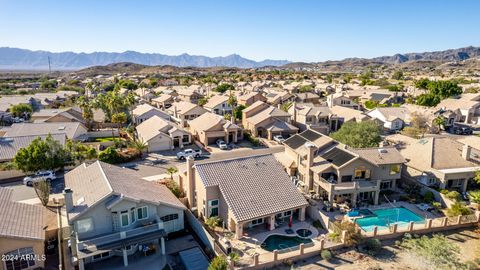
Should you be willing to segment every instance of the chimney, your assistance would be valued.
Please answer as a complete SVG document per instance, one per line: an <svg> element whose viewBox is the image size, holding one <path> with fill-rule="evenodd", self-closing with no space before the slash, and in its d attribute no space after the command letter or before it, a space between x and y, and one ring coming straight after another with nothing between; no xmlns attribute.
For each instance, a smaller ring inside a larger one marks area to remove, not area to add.
<svg viewBox="0 0 480 270"><path fill-rule="evenodd" d="M293 102L292 107L293 113L292 117L293 115L293 124L296 124L297 122L297 111L296 102Z"/></svg>
<svg viewBox="0 0 480 270"><path fill-rule="evenodd" d="M313 175L311 171L311 166L313 166L313 162L315 155L316 146L313 144L309 142L308 142L303 145L308 149L308 150L306 162L306 174L308 175L305 175L306 183L308 187L308 191L309 190L313 189Z"/></svg>
<svg viewBox="0 0 480 270"><path fill-rule="evenodd" d="M187 171L186 176L187 174L187 194L188 202L190 206L191 207L195 205L194 198L195 190L195 186L194 165L194 159L192 156L188 156L186 159Z"/></svg>
<svg viewBox="0 0 480 270"><path fill-rule="evenodd" d="M69 188L65 188L63 193L65 202L65 204L67 212L72 211L74 207L73 202L73 191Z"/></svg>
<svg viewBox="0 0 480 270"><path fill-rule="evenodd" d="M462 158L466 160L469 160L471 155L471 146L470 146L466 144L462 147Z"/></svg>

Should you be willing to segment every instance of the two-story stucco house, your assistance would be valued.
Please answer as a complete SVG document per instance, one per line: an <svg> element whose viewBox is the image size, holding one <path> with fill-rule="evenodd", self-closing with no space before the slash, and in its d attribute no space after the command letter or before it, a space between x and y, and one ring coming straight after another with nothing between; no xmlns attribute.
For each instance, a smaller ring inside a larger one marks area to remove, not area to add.
<svg viewBox="0 0 480 270"><path fill-rule="evenodd" d="M123 168L98 161L90 165L84 164L80 165L65 175L65 205L69 224L72 230L71 239L72 258L80 270L84 269L85 264L107 259L113 256L123 256L123 262L126 267L130 257L140 250L160 252L165 255L165 238L169 233L184 230L184 206L171 192L166 186L152 182L142 180L140 175L134 170Z"/></svg>
<svg viewBox="0 0 480 270"><path fill-rule="evenodd" d="M271 140L276 135L280 135L287 137L298 132L298 128L290 124L291 118L290 114L284 111L261 101L258 101L253 104L242 111L242 123L245 130L249 130L253 136L265 137Z"/></svg>
<svg viewBox="0 0 480 270"><path fill-rule="evenodd" d="M173 121L177 123L182 127L186 127L189 125L188 122L195 119L201 115L207 112L207 110L200 106L189 102L181 101L180 102L176 102L171 105L166 111L172 118Z"/></svg>
<svg viewBox="0 0 480 270"><path fill-rule="evenodd" d="M228 103L229 97L225 95L216 95L209 98L208 101L203 107L204 108L210 112L220 115L231 114L233 109L233 107L229 104Z"/></svg>
<svg viewBox="0 0 480 270"><path fill-rule="evenodd" d="M199 218L208 218L216 215L222 220L225 228L235 233L235 237L239 239L249 234L250 229L264 227L268 230L272 230L285 223L290 219L304 221L308 203L301 193L295 186L281 164L271 155L261 155L195 164L193 158L187 158L187 167L186 172L180 175L180 184L187 193L189 207L198 211Z"/></svg>
<svg viewBox="0 0 480 270"><path fill-rule="evenodd" d="M139 105L132 111L133 117L133 119L136 125L138 125L144 121L152 117L153 116L157 116L164 119L169 120L170 116L166 113L157 108L154 107L148 104L141 104L143 105Z"/></svg>
<svg viewBox="0 0 480 270"><path fill-rule="evenodd" d="M402 164L406 161L394 147L359 149L349 148L327 136L312 130L307 130L289 138L284 143L286 152L275 155L286 168L290 175L297 176L305 192L316 193L325 200L332 202L342 202L348 199L354 206L359 202L378 203L380 191L384 189L395 189L396 181L400 179Z"/></svg>

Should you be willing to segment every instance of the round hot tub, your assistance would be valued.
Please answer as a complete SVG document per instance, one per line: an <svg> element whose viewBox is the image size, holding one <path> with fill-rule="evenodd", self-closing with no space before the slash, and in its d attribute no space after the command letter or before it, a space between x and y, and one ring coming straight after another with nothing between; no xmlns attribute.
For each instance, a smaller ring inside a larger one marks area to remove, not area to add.
<svg viewBox="0 0 480 270"><path fill-rule="evenodd" d="M299 237L305 238L309 238L313 233L311 230L307 229L300 229L296 230L296 232Z"/></svg>

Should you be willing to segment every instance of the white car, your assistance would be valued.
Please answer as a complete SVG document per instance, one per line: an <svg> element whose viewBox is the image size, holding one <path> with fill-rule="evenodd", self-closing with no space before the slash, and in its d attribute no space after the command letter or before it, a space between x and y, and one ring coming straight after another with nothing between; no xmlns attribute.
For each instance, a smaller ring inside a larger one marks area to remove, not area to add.
<svg viewBox="0 0 480 270"><path fill-rule="evenodd" d="M226 141L221 140L217 140L216 143L219 148L223 150L224 150L228 149L228 145L224 142Z"/></svg>
<svg viewBox="0 0 480 270"><path fill-rule="evenodd" d="M279 144L283 144L283 143L285 140L282 135L277 135L273 137L274 141L278 142Z"/></svg>
<svg viewBox="0 0 480 270"><path fill-rule="evenodd" d="M192 156L193 158L197 158L201 156L202 155L202 151L200 150L186 149L183 151L176 153L177 159L182 160L186 159L187 157Z"/></svg>
<svg viewBox="0 0 480 270"><path fill-rule="evenodd" d="M23 184L27 185L28 186L32 186L33 184L42 180L51 181L57 178L54 172L52 171L39 171L33 175L25 177L23 180Z"/></svg>

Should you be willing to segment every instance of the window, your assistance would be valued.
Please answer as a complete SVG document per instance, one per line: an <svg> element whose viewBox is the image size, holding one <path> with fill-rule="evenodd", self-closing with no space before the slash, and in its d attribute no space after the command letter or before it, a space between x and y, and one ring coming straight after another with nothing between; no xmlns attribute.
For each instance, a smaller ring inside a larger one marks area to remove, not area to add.
<svg viewBox="0 0 480 270"><path fill-rule="evenodd" d="M89 232L93 230L93 220L90 218L86 219L79 220L76 222L77 232L80 233L84 233Z"/></svg>
<svg viewBox="0 0 480 270"><path fill-rule="evenodd" d="M144 207L137 208L137 218L138 220L147 219L148 217L148 207L146 206L142 206Z"/></svg>
<svg viewBox="0 0 480 270"><path fill-rule="evenodd" d="M369 179L370 177L370 170L363 168L365 167L360 167L355 169L355 179Z"/></svg>
<svg viewBox="0 0 480 270"><path fill-rule="evenodd" d="M182 142L187 143L189 143L190 139L189 140L189 135L183 135L182 140Z"/></svg>
<svg viewBox="0 0 480 270"><path fill-rule="evenodd" d="M259 218L259 219L252 220L251 222L252 226L254 226L258 225L263 224L264 220L263 218Z"/></svg>
<svg viewBox="0 0 480 270"><path fill-rule="evenodd" d="M98 254L93 256L93 261L96 261L110 256L110 252L103 252L105 253Z"/></svg>
<svg viewBox="0 0 480 270"><path fill-rule="evenodd" d="M210 213L209 217L216 216L218 216L218 207L219 201L218 199L216 200L210 200L208 203L209 208L208 206L209 210L210 208Z"/></svg>
<svg viewBox="0 0 480 270"><path fill-rule="evenodd" d="M130 215L131 223L134 223L136 221L135 208L132 208L130 212Z"/></svg>
<svg viewBox="0 0 480 270"><path fill-rule="evenodd" d="M120 217L121 227L125 227L129 225L129 212L127 211L120 213Z"/></svg>
<svg viewBox="0 0 480 270"><path fill-rule="evenodd" d="M392 175L400 173L400 165L398 164L394 164L396 165L391 165L390 168L390 175Z"/></svg>
<svg viewBox="0 0 480 270"><path fill-rule="evenodd" d="M170 214L165 216L164 216L160 218L163 222L166 222L178 219L178 214Z"/></svg>
<svg viewBox="0 0 480 270"><path fill-rule="evenodd" d="M390 189L392 188L392 181L383 181L385 182L381 182L380 187L381 190Z"/></svg>
<svg viewBox="0 0 480 270"><path fill-rule="evenodd" d="M292 211L290 210L285 212L284 211L283 216L291 216L292 215Z"/></svg>
<svg viewBox="0 0 480 270"><path fill-rule="evenodd" d="M6 270L18 270L30 268L34 266L35 266L35 257L34 252L32 247L29 247L25 248L21 248L4 254L5 258L4 263L5 261Z"/></svg>
<svg viewBox="0 0 480 270"><path fill-rule="evenodd" d="M344 175L343 177L342 175L341 181L344 182L351 182L352 180L352 175Z"/></svg>
<svg viewBox="0 0 480 270"><path fill-rule="evenodd" d="M436 178L429 178L428 181L428 185L432 185L436 184L437 181Z"/></svg>

